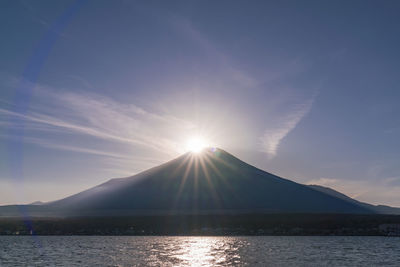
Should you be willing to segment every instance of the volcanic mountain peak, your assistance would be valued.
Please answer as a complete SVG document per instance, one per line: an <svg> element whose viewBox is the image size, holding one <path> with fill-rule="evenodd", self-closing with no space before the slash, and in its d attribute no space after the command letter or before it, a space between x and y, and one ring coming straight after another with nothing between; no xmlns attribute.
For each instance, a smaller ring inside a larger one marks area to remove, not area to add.
<svg viewBox="0 0 400 267"><path fill-rule="evenodd" d="M93 211L118 210L164 212L218 212L222 211L237 212L341 212L367 213L371 211L363 207L296 183L276 176L256 168L240 160L224 150L217 148L208 148L199 153L188 152L177 158L161 165L127 178L114 179L93 188L67 198L51 203L56 207L75 210L88 210Z"/></svg>
<svg viewBox="0 0 400 267"><path fill-rule="evenodd" d="M193 214L216 213L381 213L399 213L398 209L388 207L382 208L357 201L329 190L300 184L277 176L254 167L242 161L224 150L217 148L207 148L198 153L186 153L173 160L130 177L112 179L102 184L66 198L34 207L38 211L55 212L70 215L103 215L154 214L189 213Z"/></svg>

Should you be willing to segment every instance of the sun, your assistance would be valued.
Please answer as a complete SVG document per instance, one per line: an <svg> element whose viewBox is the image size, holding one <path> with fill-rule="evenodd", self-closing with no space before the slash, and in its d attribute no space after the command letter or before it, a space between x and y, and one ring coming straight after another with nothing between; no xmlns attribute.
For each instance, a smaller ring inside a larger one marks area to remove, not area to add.
<svg viewBox="0 0 400 267"><path fill-rule="evenodd" d="M202 151L202 150L210 145L208 143L203 137L199 136L195 136L197 137L192 137L187 140L186 145L186 151L189 151L194 153L198 153Z"/></svg>

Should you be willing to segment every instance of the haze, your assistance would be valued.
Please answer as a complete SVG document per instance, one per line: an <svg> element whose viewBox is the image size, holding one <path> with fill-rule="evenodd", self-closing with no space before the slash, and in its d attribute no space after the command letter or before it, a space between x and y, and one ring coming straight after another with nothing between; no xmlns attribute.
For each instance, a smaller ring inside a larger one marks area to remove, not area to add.
<svg viewBox="0 0 400 267"><path fill-rule="evenodd" d="M104 182L111 178L129 176L172 159L185 152L193 139L217 146L264 170L300 183L326 185L364 202L400 206L400 140L399 71L400 23L398 1L203 1L1 1L0 7L0 205L55 200Z"/></svg>

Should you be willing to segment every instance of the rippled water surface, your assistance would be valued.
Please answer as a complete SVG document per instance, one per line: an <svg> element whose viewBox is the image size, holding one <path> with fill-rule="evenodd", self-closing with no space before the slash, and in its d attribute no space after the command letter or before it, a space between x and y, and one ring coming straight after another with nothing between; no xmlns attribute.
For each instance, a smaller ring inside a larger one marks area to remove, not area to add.
<svg viewBox="0 0 400 267"><path fill-rule="evenodd" d="M23 236L0 236L0 266L236 266L379 266L400 266L400 238L374 237L212 237L126 237L82 236L43 236L39 237Z"/></svg>

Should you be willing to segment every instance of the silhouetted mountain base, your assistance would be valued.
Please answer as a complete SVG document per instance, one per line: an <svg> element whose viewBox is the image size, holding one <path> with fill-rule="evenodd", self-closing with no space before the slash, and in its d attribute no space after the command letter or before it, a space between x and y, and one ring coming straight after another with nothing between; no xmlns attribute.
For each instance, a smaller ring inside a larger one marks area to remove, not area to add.
<svg viewBox="0 0 400 267"><path fill-rule="evenodd" d="M29 221L16 218L0 218L0 235L28 235L32 234L41 235L400 235L400 216L394 215L355 215L333 214L244 214L242 215L190 215L156 216L114 217L54 218L35 218Z"/></svg>
<svg viewBox="0 0 400 267"><path fill-rule="evenodd" d="M112 179L104 183L63 199L39 205L17 205L0 207L0 217L24 216L39 217L107 216L186 215L229 215L235 215L254 213L260 214L287 213L300 213L365 214L400 214L400 209L384 206L376 206L357 201L331 189L318 186L309 186L297 183L277 176L259 169L244 162L225 151L217 148L208 148L197 154L187 153L166 163L127 178Z"/></svg>

